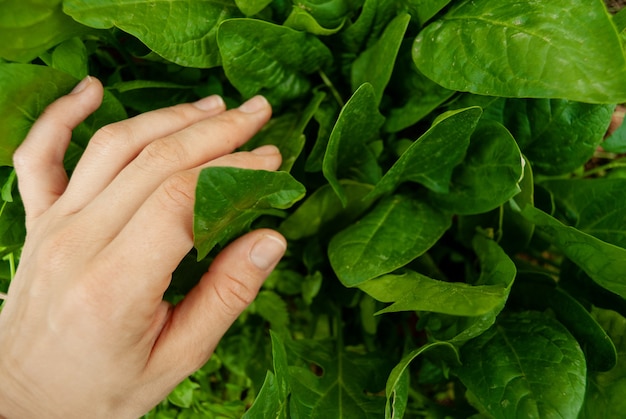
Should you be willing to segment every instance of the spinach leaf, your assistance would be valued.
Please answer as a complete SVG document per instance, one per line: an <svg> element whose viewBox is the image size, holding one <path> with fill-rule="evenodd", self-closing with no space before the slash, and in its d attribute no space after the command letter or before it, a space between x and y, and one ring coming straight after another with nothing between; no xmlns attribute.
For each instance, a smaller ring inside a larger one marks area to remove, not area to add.
<svg viewBox="0 0 626 419"><path fill-rule="evenodd" d="M626 101L626 60L616 31L602 3L597 1L590 4L587 0L536 2L502 2L498 0L469 1L458 2L443 18L432 23L420 32L414 43L413 56L417 67L427 76L446 88L480 94L513 97L559 98L592 103L620 103ZM593 79L598 83L586 83ZM606 68L613 69L607 74Z"/></svg>
<svg viewBox="0 0 626 419"><path fill-rule="evenodd" d="M198 252L198 260L204 258L216 244L225 242L242 233L259 216L264 214L273 213L273 209L286 209L305 195L304 187L285 172L275 172L259 171L226 167L211 167L202 170L198 180L194 216L194 244Z"/></svg>
<svg viewBox="0 0 626 419"><path fill-rule="evenodd" d="M479 337L468 342L461 349L462 366L453 370L472 394L479 409L495 417L576 417L583 403L586 377L584 356L575 339L557 322L536 312L525 312L503 316L494 326Z"/></svg>

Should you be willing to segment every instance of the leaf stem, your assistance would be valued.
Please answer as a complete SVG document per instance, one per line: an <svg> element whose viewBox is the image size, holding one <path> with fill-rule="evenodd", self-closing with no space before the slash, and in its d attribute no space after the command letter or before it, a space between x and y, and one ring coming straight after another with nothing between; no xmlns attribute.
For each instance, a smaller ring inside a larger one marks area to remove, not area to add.
<svg viewBox="0 0 626 419"><path fill-rule="evenodd" d="M626 167L626 161L625 157L620 159L616 160L602 166L596 167L585 172L578 176L583 178L612 169L623 167Z"/></svg>
<svg viewBox="0 0 626 419"><path fill-rule="evenodd" d="M345 106L345 102L343 100L341 96L334 86L332 82L324 72L320 69L321 70L318 70L320 76L324 82L324 84L328 87L331 92L331 93L340 106L340 107L344 107Z"/></svg>

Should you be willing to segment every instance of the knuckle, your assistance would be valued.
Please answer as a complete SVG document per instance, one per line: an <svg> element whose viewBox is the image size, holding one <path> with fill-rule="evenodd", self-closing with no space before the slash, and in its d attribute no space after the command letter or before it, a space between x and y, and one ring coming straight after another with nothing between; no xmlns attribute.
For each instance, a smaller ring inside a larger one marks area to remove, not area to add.
<svg viewBox="0 0 626 419"><path fill-rule="evenodd" d="M97 150L103 154L107 154L108 150L113 150L117 151L120 147L124 147L133 141L135 134L131 126L126 123L122 122L107 125L98 129L89 142L89 147Z"/></svg>
<svg viewBox="0 0 626 419"><path fill-rule="evenodd" d="M147 145L141 152L137 158L136 163L138 165L142 168L148 170L160 170L164 168L179 168L183 166L185 161L187 160L185 150L179 145L177 141L170 139L159 139Z"/></svg>
<svg viewBox="0 0 626 419"><path fill-rule="evenodd" d="M157 193L162 208L174 212L178 212L182 209L187 210L193 207L195 201L194 190L195 176L189 172L179 172L167 178L160 188L160 193Z"/></svg>
<svg viewBox="0 0 626 419"><path fill-rule="evenodd" d="M236 317L247 307L251 304L256 296L257 291L249 286L245 281L231 274L225 273L226 280L223 286L214 286L214 290L222 305L222 309L225 314L230 317Z"/></svg>

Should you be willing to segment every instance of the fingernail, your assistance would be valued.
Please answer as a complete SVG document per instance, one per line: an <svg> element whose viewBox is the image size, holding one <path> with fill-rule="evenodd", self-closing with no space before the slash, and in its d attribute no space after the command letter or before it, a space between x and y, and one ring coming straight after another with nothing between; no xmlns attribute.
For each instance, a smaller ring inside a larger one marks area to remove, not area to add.
<svg viewBox="0 0 626 419"><path fill-rule="evenodd" d="M254 154L264 156L279 154L280 152L278 148L276 146L272 145L266 145L259 147L251 151Z"/></svg>
<svg viewBox="0 0 626 419"><path fill-rule="evenodd" d="M206 97L197 101L191 104L197 108L204 111L207 111L219 108L224 108L225 104L223 98L218 95L213 95Z"/></svg>
<svg viewBox="0 0 626 419"><path fill-rule="evenodd" d="M258 95L250 99L244 103L239 107L239 110L246 113L255 113L265 109L269 104L267 100L262 96Z"/></svg>
<svg viewBox="0 0 626 419"><path fill-rule="evenodd" d="M85 78L78 83L70 93L71 94L76 94L81 92L91 83L92 79L90 76L86 76Z"/></svg>
<svg viewBox="0 0 626 419"><path fill-rule="evenodd" d="M282 240L270 235L263 235L254 245L251 250L249 256L252 263L258 268L262 270L266 270L275 265L283 255L286 249L286 245Z"/></svg>

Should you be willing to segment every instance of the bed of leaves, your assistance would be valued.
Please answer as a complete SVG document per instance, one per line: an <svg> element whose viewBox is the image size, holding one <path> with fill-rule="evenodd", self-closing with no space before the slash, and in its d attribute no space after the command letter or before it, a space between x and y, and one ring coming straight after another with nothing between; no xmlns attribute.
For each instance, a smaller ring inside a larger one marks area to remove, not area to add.
<svg viewBox="0 0 626 419"><path fill-rule="evenodd" d="M134 114L218 92L233 107L255 94L264 94L274 105L274 118L246 147L270 143L280 146L285 160L279 173L216 168L204 170L198 186L194 231L197 245L176 271L167 298L176 301L191 287L219 248L246 229L261 226L277 228L289 239L288 253L252 305L225 336L212 359L145 417L150 418L288 418L514 417L617 418L626 410L626 162L626 127L604 138L616 105L626 101L625 12L612 15L601 0L203 0L24 0L0 2L0 187L0 291L5 291L18 263L24 237L23 214L10 157L41 110L88 74L99 77L107 87L104 105L76 130L66 161L70 172L93 132L105 124Z"/></svg>

